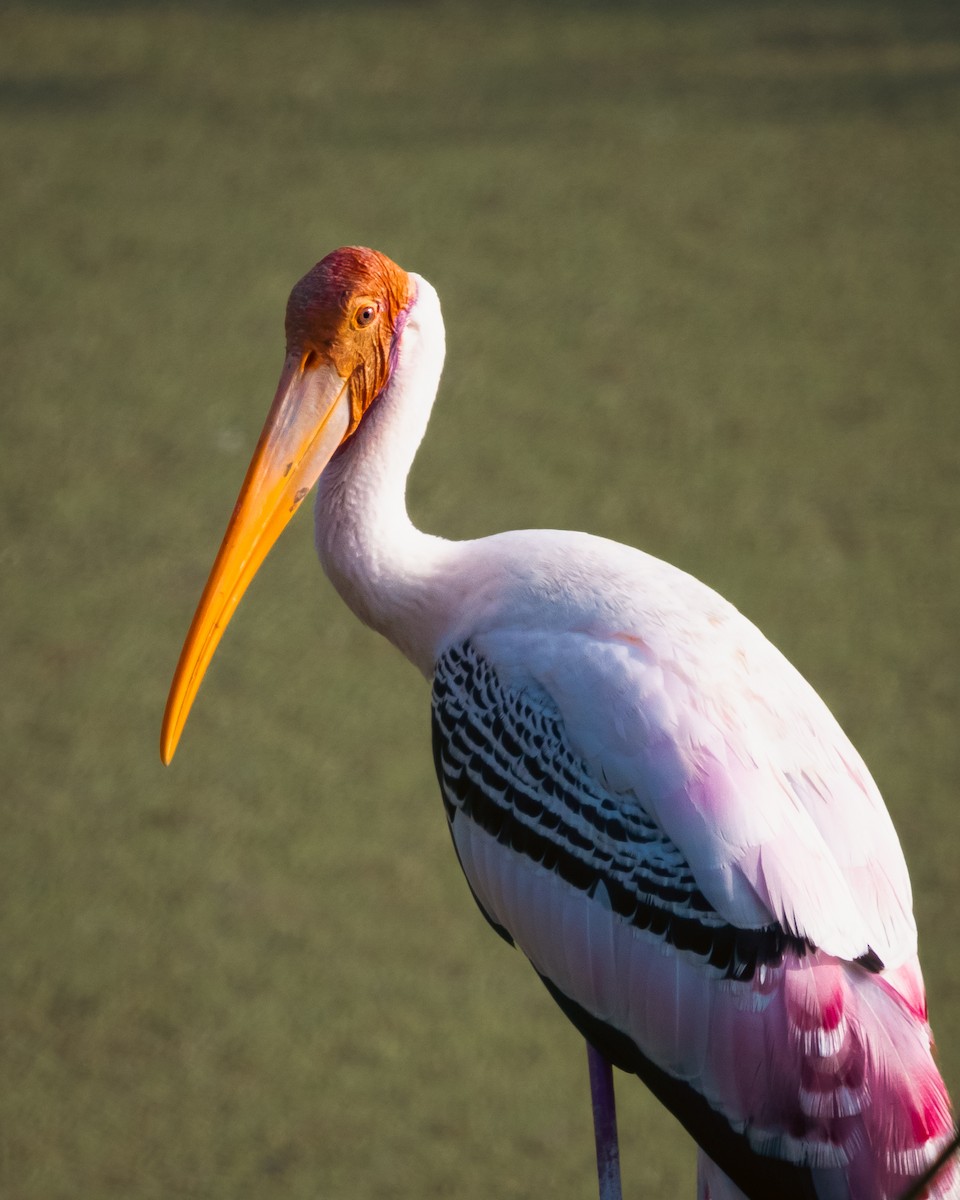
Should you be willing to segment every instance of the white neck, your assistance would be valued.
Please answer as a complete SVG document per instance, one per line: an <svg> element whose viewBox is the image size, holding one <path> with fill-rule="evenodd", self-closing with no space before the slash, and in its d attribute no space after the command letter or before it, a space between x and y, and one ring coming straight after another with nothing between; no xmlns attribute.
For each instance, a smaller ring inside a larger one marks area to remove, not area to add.
<svg viewBox="0 0 960 1200"><path fill-rule="evenodd" d="M320 478L315 510L317 551L324 570L355 615L396 644L426 675L432 672L437 641L448 619L444 602L454 544L422 533L413 526L406 509L405 490L410 468L425 431L441 375L445 343L439 300L431 284L412 274L417 293L400 338L398 358L386 388L364 417L358 429L330 463Z"/></svg>

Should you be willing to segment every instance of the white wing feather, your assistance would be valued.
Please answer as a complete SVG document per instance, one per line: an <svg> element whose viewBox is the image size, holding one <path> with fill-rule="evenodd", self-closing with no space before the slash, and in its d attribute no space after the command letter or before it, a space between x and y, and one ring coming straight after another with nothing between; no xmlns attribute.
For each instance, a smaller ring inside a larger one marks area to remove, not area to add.
<svg viewBox="0 0 960 1200"><path fill-rule="evenodd" d="M741 928L759 928L774 921L835 956L852 960L873 951L891 969L917 953L910 884L900 845L881 796L864 763L815 691L746 618L709 588L668 564L600 538L540 532L497 536L498 587L478 599L469 633L478 649L511 684L545 693L562 717L571 747L609 789L635 795L686 857L704 894L722 916Z"/></svg>

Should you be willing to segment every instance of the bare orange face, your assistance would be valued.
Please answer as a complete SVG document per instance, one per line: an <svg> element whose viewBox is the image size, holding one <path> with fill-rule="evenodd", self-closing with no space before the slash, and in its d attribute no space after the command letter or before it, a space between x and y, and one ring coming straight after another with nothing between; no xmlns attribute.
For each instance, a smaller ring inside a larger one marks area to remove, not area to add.
<svg viewBox="0 0 960 1200"><path fill-rule="evenodd" d="M287 352L277 391L226 532L185 641L167 701L161 741L161 758L171 760L201 680L237 604L273 544L340 445L356 430L366 412L388 382L397 342L415 290L408 274L381 253L363 248L345 247L327 256L296 284L288 301L286 319Z"/></svg>
<svg viewBox="0 0 960 1200"><path fill-rule="evenodd" d="M287 303L286 330L288 353L299 353L308 368L313 360L331 364L340 376L349 381L351 412L350 434L355 430L363 414L386 384L390 366L390 354L401 317L412 301L414 289L407 273L380 252L358 247L344 247L328 255L294 286Z"/></svg>

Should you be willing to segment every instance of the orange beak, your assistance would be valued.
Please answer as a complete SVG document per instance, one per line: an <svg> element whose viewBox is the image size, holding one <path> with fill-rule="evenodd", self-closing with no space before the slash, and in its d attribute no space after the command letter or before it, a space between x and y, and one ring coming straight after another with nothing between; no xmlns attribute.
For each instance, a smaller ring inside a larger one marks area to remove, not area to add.
<svg viewBox="0 0 960 1200"><path fill-rule="evenodd" d="M273 402L224 537L183 646L166 705L161 736L161 758L166 765L171 761L194 699L217 646L243 594L271 548L347 434L351 418L349 385L331 365L311 363L309 356L288 353Z"/></svg>

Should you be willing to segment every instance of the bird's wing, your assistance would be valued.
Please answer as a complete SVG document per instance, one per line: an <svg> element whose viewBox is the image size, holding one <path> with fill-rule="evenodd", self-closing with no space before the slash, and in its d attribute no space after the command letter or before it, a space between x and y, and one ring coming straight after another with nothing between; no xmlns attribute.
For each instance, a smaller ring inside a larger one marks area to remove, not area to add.
<svg viewBox="0 0 960 1200"><path fill-rule="evenodd" d="M535 706L558 715L566 745L586 776L617 797L620 820L640 812L655 825L688 866L697 888L717 913L737 929L754 930L773 925L840 958L896 967L916 955L916 938L909 880L898 839L878 790L861 759L814 690L748 621L728 605L697 622L686 619L671 629L667 618L644 629L539 632L501 629L476 638L476 649Z"/></svg>
<svg viewBox="0 0 960 1200"><path fill-rule="evenodd" d="M434 754L442 792L462 866L485 915L508 940L517 940L542 972L553 978L562 973L549 970L552 950L538 954L535 947L545 937L563 940L563 921L547 914L553 901L525 904L520 897L497 894L520 878L520 860L542 869L538 874L556 878L640 930L648 931L673 951L687 951L732 979L751 979L759 964L779 962L788 946L802 952L804 939L791 936L769 916L760 926L734 925L704 894L680 848L636 798L615 793L593 776L571 749L559 711L541 696L506 686L491 664L468 643L453 647L440 659L434 681L433 706ZM496 845L510 851L489 862L474 861L474 853L490 856ZM480 830L485 836L473 839L469 830Z"/></svg>
<svg viewBox="0 0 960 1200"><path fill-rule="evenodd" d="M499 667L470 640L447 647L434 677L433 722L436 765L455 847L477 901L490 922L525 953L574 1024L616 1064L639 1075L715 1160L749 1195L900 1195L905 1178L931 1160L950 1127L949 1104L930 1055L922 986L915 958L881 975L812 948L814 921L827 924L806 883L787 916L776 911L770 885L753 870L764 854L743 855L735 841L772 827L721 813L712 854L729 861L725 890L694 858L706 859L711 837L672 832L654 809L670 797L667 774L646 767L630 790L605 777L619 768L613 752L575 747L570 727L617 726L608 694L592 691L597 708L588 713L556 701L575 678L584 690L595 677L577 665L577 645L560 639L552 655L527 648L525 684L518 683L518 645L498 637L499 650L511 651ZM835 860L823 877L858 928L842 958L859 958L880 940L869 928ZM784 832L772 845L770 875L787 847ZM848 1172L865 1176L861 1190L848 1190L843 1180ZM644 700L654 712L666 689L658 685ZM625 705L630 688L621 680L614 694ZM556 673L533 675L532 658ZM720 897L719 905L707 896L701 874ZM820 869L811 849L807 867Z"/></svg>

